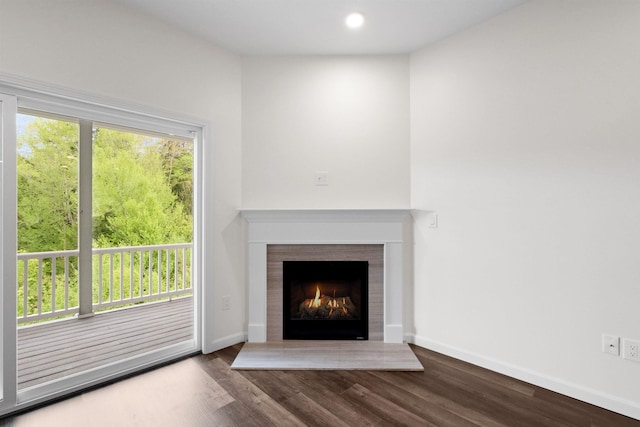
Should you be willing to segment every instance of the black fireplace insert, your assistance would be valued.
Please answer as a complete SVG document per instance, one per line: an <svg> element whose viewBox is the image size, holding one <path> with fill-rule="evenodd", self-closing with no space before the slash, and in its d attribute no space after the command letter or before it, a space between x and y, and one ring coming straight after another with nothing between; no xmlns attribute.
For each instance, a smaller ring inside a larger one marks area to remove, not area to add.
<svg viewBox="0 0 640 427"><path fill-rule="evenodd" d="M368 261L283 261L283 339L336 340L368 340Z"/></svg>

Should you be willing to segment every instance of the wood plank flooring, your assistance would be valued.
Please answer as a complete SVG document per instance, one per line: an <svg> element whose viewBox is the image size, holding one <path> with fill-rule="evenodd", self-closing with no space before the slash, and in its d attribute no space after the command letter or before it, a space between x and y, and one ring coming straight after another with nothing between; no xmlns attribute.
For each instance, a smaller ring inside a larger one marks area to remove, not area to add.
<svg viewBox="0 0 640 427"><path fill-rule="evenodd" d="M188 340L193 334L193 300L191 296L170 301L143 304L128 308L100 313L92 317L84 319L69 319L19 328L17 336L18 346L18 386L19 390L79 372Z"/></svg>
<svg viewBox="0 0 640 427"><path fill-rule="evenodd" d="M310 370L353 370L424 371L423 367L406 343L387 343L379 341L361 341L345 340L341 341L289 340L281 340L262 343L246 343L232 364L231 369Z"/></svg>
<svg viewBox="0 0 640 427"><path fill-rule="evenodd" d="M639 427L640 422L544 389L414 346L413 350L425 368L424 372L344 371L240 371L229 368L243 345L239 344L211 354L196 356L30 412L0 421L0 427L47 426L70 426L73 420L84 420L84 425L101 426L396 426L538 426Z"/></svg>

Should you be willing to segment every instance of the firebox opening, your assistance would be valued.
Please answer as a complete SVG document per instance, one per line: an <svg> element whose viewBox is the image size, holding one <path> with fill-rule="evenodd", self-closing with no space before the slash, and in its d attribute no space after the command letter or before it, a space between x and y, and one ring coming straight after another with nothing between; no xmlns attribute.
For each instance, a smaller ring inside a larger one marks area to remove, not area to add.
<svg viewBox="0 0 640 427"><path fill-rule="evenodd" d="M327 339L368 340L368 261L283 261L283 268L283 339Z"/></svg>

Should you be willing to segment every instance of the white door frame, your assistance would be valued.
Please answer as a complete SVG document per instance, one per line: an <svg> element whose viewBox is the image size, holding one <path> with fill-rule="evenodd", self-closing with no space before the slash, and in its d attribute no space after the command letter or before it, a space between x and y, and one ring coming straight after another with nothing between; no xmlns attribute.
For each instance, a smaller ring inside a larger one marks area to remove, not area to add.
<svg viewBox="0 0 640 427"><path fill-rule="evenodd" d="M17 399L17 366L16 337L17 333L16 302L17 229L17 188L16 157L16 123L17 97L0 93L0 137L1 141L0 160L0 228L2 237L0 241L0 278L2 285L0 289L0 306L2 310L0 318L0 415L4 409L15 407Z"/></svg>

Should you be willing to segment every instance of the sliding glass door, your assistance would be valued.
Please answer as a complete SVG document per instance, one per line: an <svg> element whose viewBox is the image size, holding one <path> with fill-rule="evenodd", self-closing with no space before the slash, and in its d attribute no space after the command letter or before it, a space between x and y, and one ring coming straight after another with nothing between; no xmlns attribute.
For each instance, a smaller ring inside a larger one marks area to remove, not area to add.
<svg viewBox="0 0 640 427"><path fill-rule="evenodd" d="M202 130L194 125L66 99L40 99L32 93L24 97L0 97L2 112L1 202L2 228L0 273L2 277L0 332L0 414L49 399L197 351L201 349L199 294L199 240L195 225L198 214L198 145L202 143Z"/></svg>
<svg viewBox="0 0 640 427"><path fill-rule="evenodd" d="M193 296L192 273L193 223L193 140L30 110L19 110L17 143L18 201L18 270L17 274L18 362L18 391L23 390L193 339Z"/></svg>

